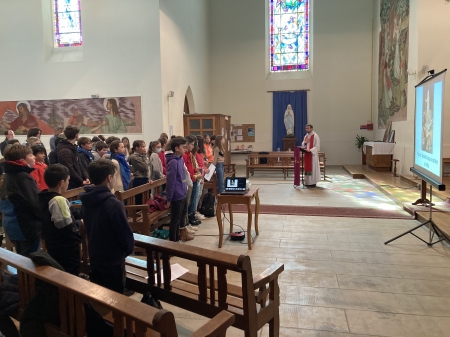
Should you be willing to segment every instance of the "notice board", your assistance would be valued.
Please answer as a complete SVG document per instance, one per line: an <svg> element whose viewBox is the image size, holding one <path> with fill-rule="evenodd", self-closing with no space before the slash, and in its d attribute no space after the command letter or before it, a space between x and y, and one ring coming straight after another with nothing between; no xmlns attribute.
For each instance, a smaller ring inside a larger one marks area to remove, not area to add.
<svg viewBox="0 0 450 337"><path fill-rule="evenodd" d="M255 124L231 124L231 142L255 142Z"/></svg>

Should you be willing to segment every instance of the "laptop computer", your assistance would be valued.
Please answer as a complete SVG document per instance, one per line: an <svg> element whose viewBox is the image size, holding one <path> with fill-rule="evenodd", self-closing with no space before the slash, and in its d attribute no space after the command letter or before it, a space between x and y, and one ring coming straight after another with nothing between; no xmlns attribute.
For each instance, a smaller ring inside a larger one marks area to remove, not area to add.
<svg viewBox="0 0 450 337"><path fill-rule="evenodd" d="M225 186L224 191L220 194L229 195L242 195L246 194L247 190L246 185L246 178L244 177L245 178L228 177L225 181Z"/></svg>

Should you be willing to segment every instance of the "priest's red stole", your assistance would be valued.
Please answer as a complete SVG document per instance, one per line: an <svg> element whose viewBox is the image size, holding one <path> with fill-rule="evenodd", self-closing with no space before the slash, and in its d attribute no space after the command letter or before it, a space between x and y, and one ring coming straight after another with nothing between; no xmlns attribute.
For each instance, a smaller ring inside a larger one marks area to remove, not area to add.
<svg viewBox="0 0 450 337"><path fill-rule="evenodd" d="M305 160L304 166L305 174L311 174L312 170L312 158L313 156L311 152L306 152L304 155L304 162ZM309 150L314 147L314 133L309 139L309 147L307 147Z"/></svg>
<svg viewBox="0 0 450 337"><path fill-rule="evenodd" d="M300 186L300 150L298 146L295 146L294 149L294 186Z"/></svg>

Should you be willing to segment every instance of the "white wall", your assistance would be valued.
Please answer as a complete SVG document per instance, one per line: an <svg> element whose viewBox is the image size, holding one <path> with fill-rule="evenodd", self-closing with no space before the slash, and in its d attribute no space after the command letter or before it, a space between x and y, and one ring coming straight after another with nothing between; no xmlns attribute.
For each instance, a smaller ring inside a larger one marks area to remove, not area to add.
<svg viewBox="0 0 450 337"><path fill-rule="evenodd" d="M154 138L146 135L159 135L163 126L162 119L159 19L159 0L147 0L133 1L132 7L128 1L110 0L83 1L82 14L83 37L84 41L82 49L83 57L81 62L49 62L48 57L51 29L50 17L46 11L51 0L26 0L16 1L0 0L0 44L1 48L0 59L0 101L83 98L90 97L91 94L98 94L102 97L129 96L142 96L143 120L143 132L147 141ZM141 134L129 138L132 139L142 138ZM48 137L43 137L44 143L48 144Z"/></svg>
<svg viewBox="0 0 450 337"><path fill-rule="evenodd" d="M450 53L450 5L446 5L444 1L436 0L419 0L419 33L418 68L420 69L424 66L428 66L428 69L433 69L437 72L446 69L450 69L450 61L449 57ZM444 143L443 156L450 159L450 75L447 71L446 79L444 109L444 128L443 139Z"/></svg>
<svg viewBox="0 0 450 337"><path fill-rule="evenodd" d="M169 134L169 125L173 126L174 135L184 135L182 116L186 91L190 86L194 100L190 102L190 113L210 113L211 107L210 90L209 39L208 0L191 0L187 1L173 0L160 0L161 42L162 95L164 117L164 131ZM174 98L166 98L169 91L174 91Z"/></svg>
<svg viewBox="0 0 450 337"><path fill-rule="evenodd" d="M371 116L371 80L372 28L373 6L372 0L326 0L314 1L311 13L312 19L312 70L307 73L283 76L267 76L267 56L266 33L268 29L266 25L266 0L211 0L210 24L211 28L211 67L212 107L213 113L230 114L232 123L256 123L256 141L253 145L255 150L270 150L272 146L272 94L267 90L281 90L312 89L308 94L308 121L313 124L321 139L321 149L326 152L328 164L357 164L361 162L361 157L354 145L356 135L360 133L372 139L372 131L359 131L359 125L368 123Z"/></svg>

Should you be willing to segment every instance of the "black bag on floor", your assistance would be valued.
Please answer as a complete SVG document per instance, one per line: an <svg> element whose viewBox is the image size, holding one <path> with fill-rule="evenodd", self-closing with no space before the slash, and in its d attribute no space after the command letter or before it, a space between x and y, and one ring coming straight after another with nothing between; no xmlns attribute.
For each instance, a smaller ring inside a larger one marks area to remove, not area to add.
<svg viewBox="0 0 450 337"><path fill-rule="evenodd" d="M141 300L141 302L158 309L163 309L162 305L160 303L156 298L152 296L151 292L145 292Z"/></svg>
<svg viewBox="0 0 450 337"><path fill-rule="evenodd" d="M260 156L259 160L259 164L267 164L267 158L262 157L262 159ZM269 152L258 152L258 154L269 154Z"/></svg>
<svg viewBox="0 0 450 337"><path fill-rule="evenodd" d="M214 194L209 192L204 195L200 212L202 214L206 217L214 217L215 215L215 201L216 199Z"/></svg>
<svg viewBox="0 0 450 337"><path fill-rule="evenodd" d="M106 320L94 309L89 301L86 301L84 304L85 313L86 317L86 336L89 337L101 336L108 337L114 337L114 328L112 324Z"/></svg>

